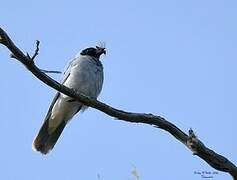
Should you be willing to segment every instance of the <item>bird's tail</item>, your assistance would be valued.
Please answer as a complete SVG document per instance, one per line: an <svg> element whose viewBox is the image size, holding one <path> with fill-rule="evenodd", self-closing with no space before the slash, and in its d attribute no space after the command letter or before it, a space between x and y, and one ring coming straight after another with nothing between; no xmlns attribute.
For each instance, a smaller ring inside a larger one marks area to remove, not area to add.
<svg viewBox="0 0 237 180"><path fill-rule="evenodd" d="M50 118L46 119L41 127L32 144L32 148L37 151L41 152L42 154L46 154L53 148L61 134L66 125L66 122L64 121L60 122L60 124L53 130L49 131L49 122Z"/></svg>

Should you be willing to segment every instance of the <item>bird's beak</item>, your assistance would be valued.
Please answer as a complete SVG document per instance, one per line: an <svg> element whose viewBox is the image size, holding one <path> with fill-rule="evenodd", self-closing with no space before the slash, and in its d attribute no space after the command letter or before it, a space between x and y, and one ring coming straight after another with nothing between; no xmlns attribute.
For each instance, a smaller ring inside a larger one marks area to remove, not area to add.
<svg viewBox="0 0 237 180"><path fill-rule="evenodd" d="M97 54L101 55L102 54L106 54L106 48L96 47L97 49Z"/></svg>
<svg viewBox="0 0 237 180"><path fill-rule="evenodd" d="M103 54L107 55L106 54L106 50L107 49L103 48Z"/></svg>

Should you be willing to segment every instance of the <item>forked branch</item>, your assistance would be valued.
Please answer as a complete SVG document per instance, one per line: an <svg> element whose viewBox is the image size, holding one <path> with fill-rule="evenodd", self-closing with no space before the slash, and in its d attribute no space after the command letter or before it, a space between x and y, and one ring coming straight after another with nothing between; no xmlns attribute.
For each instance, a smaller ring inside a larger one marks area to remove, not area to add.
<svg viewBox="0 0 237 180"><path fill-rule="evenodd" d="M152 125L158 128L160 128L168 132L192 151L194 155L198 156L205 161L212 167L220 171L227 172L232 175L233 179L237 180L237 167L233 163L223 156L218 154L212 150L206 147L195 135L190 128L188 135L173 124L162 117L144 113L135 113L123 111L112 107L106 104L78 93L73 89L71 89L59 83L48 76L40 69L35 65L34 60L38 53L39 49L39 42L38 40L35 53L31 58L27 53L26 55L18 48L15 45L4 30L0 28L0 44L2 44L8 48L12 54L12 58L13 57L18 60L25 65L27 69L33 73L36 77L49 86L60 92L72 97L86 105L101 111L105 113L110 116L115 117L115 120L123 120L128 122L137 123L142 123Z"/></svg>

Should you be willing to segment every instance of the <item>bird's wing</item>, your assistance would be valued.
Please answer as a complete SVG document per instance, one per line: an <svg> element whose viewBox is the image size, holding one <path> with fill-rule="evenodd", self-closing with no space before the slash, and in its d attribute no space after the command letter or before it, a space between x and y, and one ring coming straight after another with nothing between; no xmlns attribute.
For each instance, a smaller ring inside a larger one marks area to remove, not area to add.
<svg viewBox="0 0 237 180"><path fill-rule="evenodd" d="M70 76L70 72L73 65L74 60L72 60L66 67L63 74L62 80L60 81L62 85L63 83L64 85L64 83L68 78ZM53 100L54 101L52 101L47 113L45 120L47 120L51 114L52 108L53 108L55 103L58 99L60 96L60 92L57 92Z"/></svg>
<svg viewBox="0 0 237 180"><path fill-rule="evenodd" d="M67 121L71 119L75 113L76 113L81 109L81 105L76 102L69 103L69 107L65 107L68 105L65 105L65 100L60 92L57 92L50 106L46 116L44 120L44 122L36 136L34 140L32 145L33 149L34 149L41 152L41 153L46 154L53 148L57 141L64 128L66 125ZM73 65L73 61L71 61L64 72L63 78L62 78L61 82L63 85L67 81L70 76ZM58 103L59 104L61 103L63 104L58 107L62 109L57 109ZM54 118L50 117L55 114L57 114ZM75 104L79 106L78 107L76 106L75 108ZM65 115L66 112L66 117L62 117ZM57 110L54 110L55 107ZM73 112L73 114L69 113ZM59 99L62 98L64 99Z"/></svg>
<svg viewBox="0 0 237 180"><path fill-rule="evenodd" d="M62 83L60 84L64 84L64 83L67 79L69 76L71 72L71 70L73 66L75 63L76 58L75 58L66 65L63 73L63 77L60 82Z"/></svg>

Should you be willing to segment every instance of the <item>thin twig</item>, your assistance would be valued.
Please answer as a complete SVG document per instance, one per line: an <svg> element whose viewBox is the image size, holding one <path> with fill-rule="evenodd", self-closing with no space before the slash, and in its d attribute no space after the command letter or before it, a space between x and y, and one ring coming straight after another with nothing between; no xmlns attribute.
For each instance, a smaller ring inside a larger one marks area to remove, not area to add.
<svg viewBox="0 0 237 180"><path fill-rule="evenodd" d="M54 70L47 70L41 69L40 68L41 72L46 73L50 73L61 74L63 72Z"/></svg>
<svg viewBox="0 0 237 180"><path fill-rule="evenodd" d="M59 83L48 76L39 69L32 61L32 59L30 59L18 48L15 45L5 32L5 31L0 28L0 36L2 40L0 42L8 48L14 56L18 60L26 66L28 70L32 72L35 76L49 86L60 92L69 96L77 100L86 105L101 111L105 113L110 116L115 117L115 120L123 120L128 122L137 123L141 123L148 124L153 126L158 127L168 132L192 151L196 155L208 163L212 167L220 171L227 172L232 175L233 179L237 180L237 167L233 163L223 156L220 155L205 146L195 135L192 130L189 130L189 136L185 133L176 126L162 117L153 115L152 114L138 113L127 112L122 110L116 109L108 105L79 93L75 90L67 87Z"/></svg>
<svg viewBox="0 0 237 180"><path fill-rule="evenodd" d="M14 54L10 53L10 58L12 58L17 59L17 58Z"/></svg>
<svg viewBox="0 0 237 180"><path fill-rule="evenodd" d="M39 40L36 40L36 49L34 54L31 59L32 59L32 62L38 54L39 50L39 46L40 42Z"/></svg>

